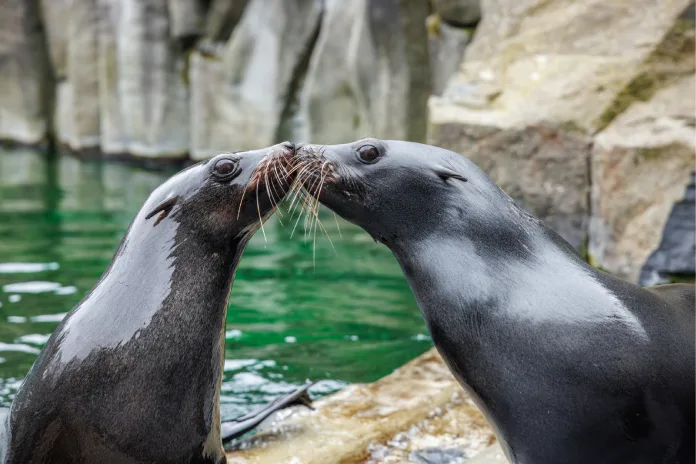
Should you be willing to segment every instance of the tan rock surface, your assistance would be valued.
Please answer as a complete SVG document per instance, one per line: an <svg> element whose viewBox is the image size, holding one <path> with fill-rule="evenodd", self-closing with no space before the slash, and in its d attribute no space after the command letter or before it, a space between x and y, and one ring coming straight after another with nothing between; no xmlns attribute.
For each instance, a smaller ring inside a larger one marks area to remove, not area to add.
<svg viewBox="0 0 696 464"><path fill-rule="evenodd" d="M303 410L271 426L242 444L243 449L227 452L228 463L318 464L367 462L375 449L392 440L399 434L407 434L413 426L432 437L425 443L450 443L467 444L473 452L491 442L493 436L479 412L468 399L435 350L433 349L372 384L352 386L314 402L315 412ZM412 433L409 440L414 447L423 446L418 441L418 433Z"/></svg>
<svg viewBox="0 0 696 464"><path fill-rule="evenodd" d="M471 158L523 206L548 224L582 252L589 238L596 253L601 255L614 245L602 242L612 231L590 238L605 226L589 228L591 180L597 180L591 147L594 135L603 129L634 102L651 98L642 88L647 84L653 91L671 83L668 74L689 72L681 56L686 56L683 21L678 18L690 2L686 0L655 2L649 0L604 2L599 0L483 0L483 18L476 31L473 42L467 47L460 71L450 80L442 97L430 97L429 143L451 149ZM648 235L659 235L659 221L645 218L652 229ZM636 259L629 258L630 273L637 273L641 265ZM663 164L658 163L649 168L663 170ZM652 240L635 245L651 246ZM675 190L682 193L685 181ZM593 199L599 191L593 185ZM615 225L609 220L608 230Z"/></svg>
<svg viewBox="0 0 696 464"><path fill-rule="evenodd" d="M663 228L674 203L682 198L691 173L695 170L696 144L695 119L696 111L696 78L692 75L681 79L669 87L658 91L649 101L634 103L605 130L596 137L592 152L592 218L590 228L590 256L596 264L625 279L636 282L641 267L649 255L659 244Z"/></svg>

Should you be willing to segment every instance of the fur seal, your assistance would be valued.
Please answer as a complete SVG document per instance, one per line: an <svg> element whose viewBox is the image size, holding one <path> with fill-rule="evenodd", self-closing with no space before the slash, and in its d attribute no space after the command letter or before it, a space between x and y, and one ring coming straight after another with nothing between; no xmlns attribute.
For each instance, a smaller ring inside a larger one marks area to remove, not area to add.
<svg viewBox="0 0 696 464"><path fill-rule="evenodd" d="M114 256L113 260L87 296L68 314L48 340L12 403L5 430L2 463L77 462L160 463L221 463L226 461L222 445L219 401L224 359L224 332L229 293L240 258L251 236L288 190L294 175L287 171L293 155L293 144L286 143L265 149L241 153L223 154L192 166L171 177L152 193L131 223Z"/></svg>
<svg viewBox="0 0 696 464"><path fill-rule="evenodd" d="M565 240L519 207L487 175L464 156L436 147L410 142L367 139L350 144L322 146L306 145L296 150L295 163L302 175L299 180L320 202L391 249L408 280L436 346L456 378L473 397L494 428L511 463L694 463L695 363L694 286L679 284L642 288L590 267Z"/></svg>

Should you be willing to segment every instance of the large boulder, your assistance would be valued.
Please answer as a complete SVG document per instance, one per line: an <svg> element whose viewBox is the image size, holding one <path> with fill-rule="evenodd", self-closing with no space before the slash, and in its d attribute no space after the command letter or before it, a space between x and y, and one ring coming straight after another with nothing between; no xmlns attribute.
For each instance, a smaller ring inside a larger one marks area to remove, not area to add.
<svg viewBox="0 0 696 464"><path fill-rule="evenodd" d="M174 158L187 156L189 149L189 105L187 60L180 42L170 36L170 20L167 0L122 0L118 31L118 85L128 153L139 157Z"/></svg>
<svg viewBox="0 0 696 464"><path fill-rule="evenodd" d="M689 182L696 154L696 134L694 127L696 108L696 80L692 75L683 77L669 86L659 90L647 102L635 102L595 139L592 154L592 215L589 252L593 263L619 276L635 282L641 268L652 251L658 247L662 233L673 205L682 199L685 187ZM693 260L693 255L687 258Z"/></svg>
<svg viewBox="0 0 696 464"><path fill-rule="evenodd" d="M366 136L422 141L425 137L427 110L426 105L430 90L428 43L425 21L429 13L427 2L407 0L327 0L326 9L316 47L311 59L300 102L300 116L304 123L303 139L317 143L342 143Z"/></svg>
<svg viewBox="0 0 696 464"><path fill-rule="evenodd" d="M625 91L641 71L644 63L663 43L689 1L620 0L609 2L590 0L483 0L482 18L473 41L467 48L461 69L448 83L442 97L432 97L430 105L429 143L459 151L487 170L495 180L533 213L546 221L577 248L582 249L588 238L591 136L610 124L633 100Z"/></svg>
<svg viewBox="0 0 696 464"><path fill-rule="evenodd" d="M0 3L0 68L0 139L6 139L25 144L38 144L47 140L53 95L53 86L49 55L46 44L46 40L41 22L38 0L5 0Z"/></svg>
<svg viewBox="0 0 696 464"><path fill-rule="evenodd" d="M207 157L220 151L256 149L279 141L279 129L294 91L294 86L311 50L317 33L322 10L322 0L251 0L244 10L242 17L219 58L199 54L193 63L195 118L194 124L195 142L191 151L195 158Z"/></svg>

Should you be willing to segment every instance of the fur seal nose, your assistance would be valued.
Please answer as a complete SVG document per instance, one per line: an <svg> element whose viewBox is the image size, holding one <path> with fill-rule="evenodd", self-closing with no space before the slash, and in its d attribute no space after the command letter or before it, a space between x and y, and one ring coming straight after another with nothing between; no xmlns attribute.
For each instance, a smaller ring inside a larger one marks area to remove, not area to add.
<svg viewBox="0 0 696 464"><path fill-rule="evenodd" d="M294 152L295 150L295 144L291 142L287 141L283 142L280 145L289 150Z"/></svg>

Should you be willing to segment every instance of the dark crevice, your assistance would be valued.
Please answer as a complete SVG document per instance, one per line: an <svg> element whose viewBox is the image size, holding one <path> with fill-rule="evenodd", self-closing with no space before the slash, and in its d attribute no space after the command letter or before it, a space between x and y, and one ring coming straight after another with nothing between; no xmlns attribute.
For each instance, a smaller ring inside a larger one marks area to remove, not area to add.
<svg viewBox="0 0 696 464"><path fill-rule="evenodd" d="M281 113L279 125L276 131L275 141L277 143L288 140L297 142L296 137L298 131L295 125L295 120L299 110L302 87L309 69L310 61L318 39L325 12L325 5L323 5L314 29L301 56L301 58L293 71L289 86L285 98L283 109Z"/></svg>
<svg viewBox="0 0 696 464"><path fill-rule="evenodd" d="M37 29L37 33L40 37L40 46L41 54L40 58L44 76L42 83L41 95L42 97L42 111L44 114L46 126L46 142L49 152L55 150L57 137L55 127L56 95L57 81L52 62L49 47L49 42L47 34L47 29L43 22L42 8L38 0L30 0L28 7L35 24L33 24Z"/></svg>

